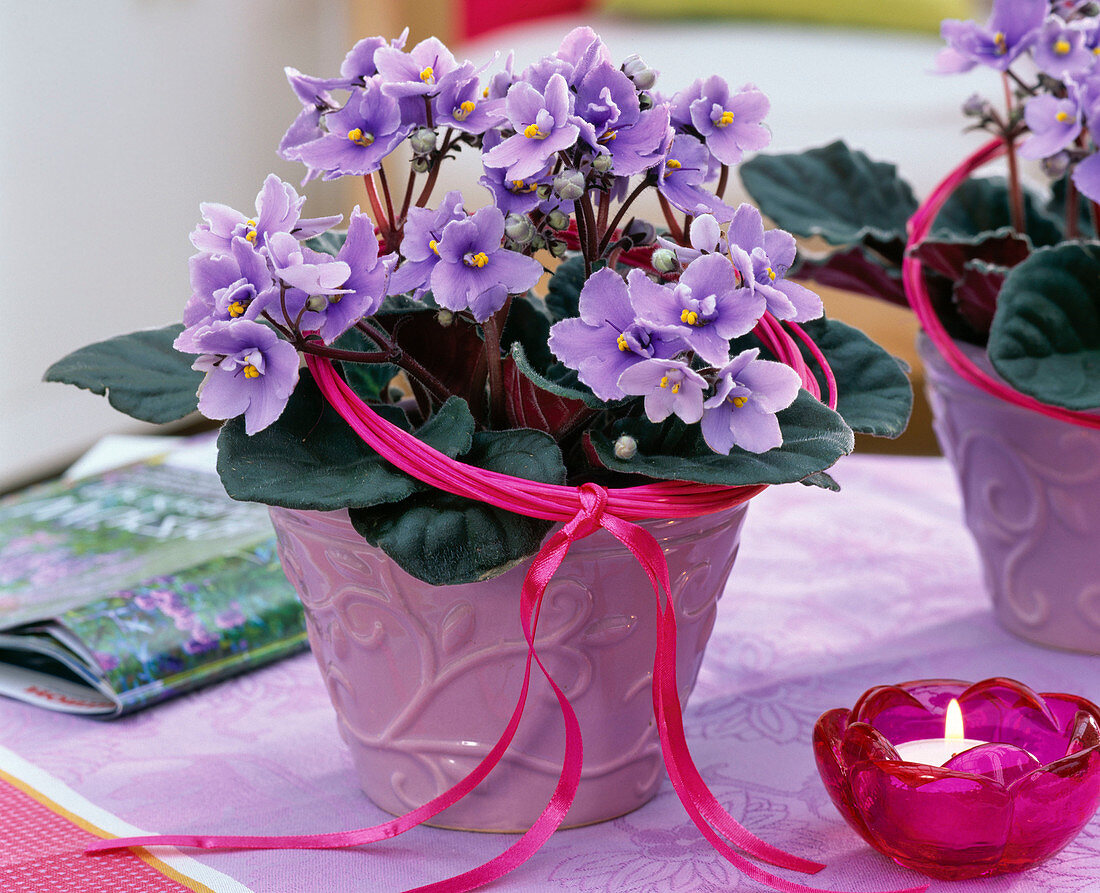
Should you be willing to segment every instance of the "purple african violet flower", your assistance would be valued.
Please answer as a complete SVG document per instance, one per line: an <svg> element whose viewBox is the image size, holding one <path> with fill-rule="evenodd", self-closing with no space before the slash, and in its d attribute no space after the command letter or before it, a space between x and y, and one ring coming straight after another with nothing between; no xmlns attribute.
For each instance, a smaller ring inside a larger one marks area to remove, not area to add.
<svg viewBox="0 0 1100 893"><path fill-rule="evenodd" d="M769 100L761 91L750 85L731 95L727 81L717 75L695 81L688 89L675 95L671 102L671 121L679 130L692 126L703 139L706 146L719 162L729 165L740 163L745 151L761 149L770 142L770 131L761 123L770 108Z"/></svg>
<svg viewBox="0 0 1100 893"><path fill-rule="evenodd" d="M642 360L654 358L668 359L687 346L674 330L637 320L628 285L618 273L605 267L593 274L585 283L579 295L579 317L561 320L550 328L549 348L563 364L577 371L580 379L602 400L616 400L626 395L617 382L626 369Z"/></svg>
<svg viewBox="0 0 1100 893"><path fill-rule="evenodd" d="M191 257L189 263L192 295L184 309L183 320L186 327L202 322L211 322L216 319L251 318L257 314L252 305L253 299L276 286L265 256L254 250L246 240L236 236L232 241L228 254L201 253Z"/></svg>
<svg viewBox="0 0 1100 893"><path fill-rule="evenodd" d="M767 310L778 319L802 322L822 316L823 308L820 297L805 287L783 278L795 259L796 245L794 238L786 231L775 229L765 232L760 211L748 204L741 204L730 223L727 235L732 256L737 247L750 254L752 265L753 289L767 301Z"/></svg>
<svg viewBox="0 0 1100 893"><path fill-rule="evenodd" d="M480 134L491 128L504 119L504 101L500 99L490 99L483 96L474 65L468 62L441 81L438 92L432 102L434 125L453 128L466 133Z"/></svg>
<svg viewBox="0 0 1100 893"><path fill-rule="evenodd" d="M453 55L447 47L435 37L429 37L416 45L407 53L393 47L380 47L375 51L373 59L383 83L383 89L387 95L394 97L431 96L438 92L441 81L459 67Z"/></svg>
<svg viewBox="0 0 1100 893"><path fill-rule="evenodd" d="M1094 153L1077 164L1072 175L1073 181L1080 193L1092 202L1100 203L1100 154Z"/></svg>
<svg viewBox="0 0 1100 893"><path fill-rule="evenodd" d="M644 396L644 407L648 419L653 422L659 422L674 414L687 423L698 422L703 415L704 402L703 393L707 386L706 380L682 361L652 358L640 361L626 369L620 376L618 384L625 394Z"/></svg>
<svg viewBox="0 0 1100 893"><path fill-rule="evenodd" d="M402 262L391 274L387 293L395 295L415 291L417 295L426 290L432 270L439 260L438 243L447 224L453 221L466 219L466 214L462 207L463 197L459 191L450 191L445 196L438 209L412 208L408 214L401 246Z"/></svg>
<svg viewBox="0 0 1100 893"><path fill-rule="evenodd" d="M329 115L326 120L329 133L314 141L298 146L295 150L297 159L312 169L324 172L324 179L333 179L346 175L363 175L373 173L381 166L381 162L407 135L410 128L403 123L397 101L382 92L377 80L371 80L362 88L356 88L345 107Z"/></svg>
<svg viewBox="0 0 1100 893"><path fill-rule="evenodd" d="M540 205L541 201L536 191L541 182L550 182L551 163L547 166L534 175L523 179L510 179L506 168L485 167L479 182L489 191L493 198L493 204L505 214L527 214ZM487 152L505 139L496 129L485 132L483 146Z"/></svg>
<svg viewBox="0 0 1100 893"><path fill-rule="evenodd" d="M348 266L351 273L342 284L340 293L328 293L327 297L312 292L308 302L309 312L303 317L302 327L308 330L316 330L326 344L330 344L359 320L377 312L386 294L388 264L378 256L378 244L371 219L356 206L351 215L346 239L334 259Z"/></svg>
<svg viewBox="0 0 1100 893"><path fill-rule="evenodd" d="M1068 23L1055 14L1045 20L1036 38L1032 53L1036 66L1044 73L1054 78L1065 79L1067 75L1078 74L1088 71L1092 66L1095 58L1093 53L1087 44L1085 26L1080 22Z"/></svg>
<svg viewBox="0 0 1100 893"><path fill-rule="evenodd" d="M344 293L343 285L351 273L349 265L326 253L313 250L298 241L288 234L276 233L269 240L268 249L275 275L289 286L299 289L310 295L322 295Z"/></svg>
<svg viewBox="0 0 1100 893"><path fill-rule="evenodd" d="M299 214L305 198L299 196L291 185L280 180L273 174L269 174L256 198L256 218L248 218L242 213L219 203L202 203L200 209L204 220L191 234L191 242L197 249L214 253L227 253L234 237L243 238L258 249L266 244L268 236L273 233L293 233L297 239L306 239L328 230L342 219L342 215L322 218L300 219Z"/></svg>
<svg viewBox="0 0 1100 893"><path fill-rule="evenodd" d="M1030 99L1025 106L1025 120L1032 135L1018 147L1020 155L1030 159L1040 159L1049 157L1073 144L1082 129L1081 112L1075 91L1071 88L1067 98L1060 99L1048 94L1041 94Z"/></svg>
<svg viewBox="0 0 1100 893"><path fill-rule="evenodd" d="M964 21L952 19L945 20L941 27L941 36L949 45L938 54L936 61L937 70L943 73L959 73L968 71L979 64L999 70L1006 71L1016 58L1033 44L1049 8L1048 0L994 0L992 14L984 27L971 20Z"/></svg>
<svg viewBox="0 0 1100 893"><path fill-rule="evenodd" d="M527 82L518 82L512 86L505 101L505 113L516 133L481 156L486 167L506 167L509 179L524 179L541 171L552 157L574 145L580 133L580 128L573 113L574 98L564 78L558 73L550 78L543 95Z"/></svg>
<svg viewBox="0 0 1100 893"><path fill-rule="evenodd" d="M251 435L267 427L280 416L298 380L299 363L297 351L267 326L251 320L237 320L229 322L216 322L196 337L195 346L201 354L191 368L207 373L199 389L198 409L202 414L211 419L229 419L244 414L246 433Z"/></svg>
<svg viewBox="0 0 1100 893"><path fill-rule="evenodd" d="M799 393L801 382L797 373L786 364L758 359L759 349L753 348L740 353L718 371L715 394L705 402L701 428L705 441L717 453L728 454L734 445L754 453L765 452L782 444L782 434L775 414L791 405Z"/></svg>
<svg viewBox="0 0 1100 893"><path fill-rule="evenodd" d="M438 243L439 261L431 271L431 289L436 300L443 307L456 311L469 308L476 320L481 323L503 306L509 294L522 294L536 284L543 271L542 265L534 259L503 248L504 216L496 207L485 207L468 218L447 224Z"/></svg>
<svg viewBox="0 0 1100 893"><path fill-rule="evenodd" d="M720 255L705 255L690 263L675 286L668 286L655 283L639 270L632 270L628 277L631 295L639 317L650 324L673 329L707 362L716 365L724 364L728 360L730 340L752 330L764 312L765 300L750 287L742 287L741 277L729 259Z"/></svg>
<svg viewBox="0 0 1100 893"><path fill-rule="evenodd" d="M710 163L710 154L704 145L692 137L685 135L673 136L670 128L666 134L667 145L661 153L663 157L657 169L657 190L674 206L685 213L693 215L712 214L721 222L731 220L734 210L701 186L709 177Z"/></svg>

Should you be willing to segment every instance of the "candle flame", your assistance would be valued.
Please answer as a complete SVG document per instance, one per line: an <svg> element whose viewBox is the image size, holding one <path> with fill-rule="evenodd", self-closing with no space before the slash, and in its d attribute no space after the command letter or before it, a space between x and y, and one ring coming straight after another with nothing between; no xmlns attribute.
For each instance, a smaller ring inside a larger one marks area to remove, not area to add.
<svg viewBox="0 0 1100 893"><path fill-rule="evenodd" d="M949 704L946 712L944 737L947 739L960 740L965 738L963 718L960 706L957 699L952 699Z"/></svg>

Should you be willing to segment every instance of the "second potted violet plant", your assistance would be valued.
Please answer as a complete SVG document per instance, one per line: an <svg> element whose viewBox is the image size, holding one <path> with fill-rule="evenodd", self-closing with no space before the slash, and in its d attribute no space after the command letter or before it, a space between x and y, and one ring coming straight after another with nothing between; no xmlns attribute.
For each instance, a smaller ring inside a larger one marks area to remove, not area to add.
<svg viewBox="0 0 1100 893"><path fill-rule="evenodd" d="M947 44L936 61L942 75L992 68L999 76L1002 100L994 102L975 94L962 109L975 129L991 133L995 139L962 162L921 205L892 165L873 161L839 143L794 155L755 158L742 168L744 183L767 215L797 235L821 235L832 246L826 255L806 262L792 274L913 306L924 329L919 347L928 372L938 435L959 476L968 524L978 544L997 615L1008 629L1035 642L1100 653L1100 595L1095 541L1100 534L1100 248L1100 155L1095 137L1100 130L1100 8L1096 3L1041 0L995 0L988 22L945 20L942 31ZM1052 189L1043 197L1022 186L1021 166L1037 160ZM970 176L1001 154L1007 158L1007 178Z"/></svg>

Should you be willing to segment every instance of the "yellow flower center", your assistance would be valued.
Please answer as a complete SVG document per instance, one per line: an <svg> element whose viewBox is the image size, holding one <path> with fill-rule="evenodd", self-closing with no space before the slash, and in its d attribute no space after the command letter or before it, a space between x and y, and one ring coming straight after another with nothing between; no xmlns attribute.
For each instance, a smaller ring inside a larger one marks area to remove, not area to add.
<svg viewBox="0 0 1100 893"><path fill-rule="evenodd" d="M996 46L996 51L998 55L1004 55L1007 51L1007 43L1005 34L999 31L994 34L994 42Z"/></svg>
<svg viewBox="0 0 1100 893"><path fill-rule="evenodd" d="M244 314L246 307L244 303L240 301L236 301L229 305L228 310L230 317L237 318Z"/></svg>
<svg viewBox="0 0 1100 893"><path fill-rule="evenodd" d="M476 108L476 104L474 101L466 100L453 110L453 117L459 121L464 121Z"/></svg>
<svg viewBox="0 0 1100 893"><path fill-rule="evenodd" d="M483 89L482 93L482 97L486 99L489 97L489 87L487 86Z"/></svg>
<svg viewBox="0 0 1100 893"><path fill-rule="evenodd" d="M674 394L678 393L682 385L678 382L678 383L672 385L671 392Z"/></svg>
<svg viewBox="0 0 1100 893"><path fill-rule="evenodd" d="M1061 56L1067 55L1071 50L1071 46L1068 40L1063 38L1055 42L1053 46L1053 49L1055 53Z"/></svg>
<svg viewBox="0 0 1100 893"><path fill-rule="evenodd" d="M246 225L250 230L245 236L246 241L253 244L256 242L257 234L255 227L257 226L257 221L253 219L249 219L245 221Z"/></svg>
<svg viewBox="0 0 1100 893"><path fill-rule="evenodd" d="M659 388L667 388L669 385L669 380L667 375L663 376L659 383Z"/></svg>
<svg viewBox="0 0 1100 893"><path fill-rule="evenodd" d="M476 267L480 269L486 266L488 262L488 258L485 252L479 252L463 260L469 266Z"/></svg>
<svg viewBox="0 0 1100 893"><path fill-rule="evenodd" d="M425 83L430 83L434 82L434 70L432 66L426 66L419 74L420 80Z"/></svg>
<svg viewBox="0 0 1100 893"><path fill-rule="evenodd" d="M360 128L354 128L347 133L347 139L357 145L364 147L368 147L372 145L375 140L374 134L366 133Z"/></svg>
<svg viewBox="0 0 1100 893"><path fill-rule="evenodd" d="M1056 120L1064 124L1069 122L1074 118L1068 112L1064 111L1059 111L1056 115Z"/></svg>
<svg viewBox="0 0 1100 893"><path fill-rule="evenodd" d="M685 308L681 313L681 321L692 326L698 326L701 324L699 320L698 314L696 311L692 311Z"/></svg>
<svg viewBox="0 0 1100 893"><path fill-rule="evenodd" d="M532 123L525 128L524 133L525 138L543 140L549 135L543 132L542 132L536 123Z"/></svg>
<svg viewBox="0 0 1100 893"><path fill-rule="evenodd" d="M260 376L259 370L253 365L248 364L243 367L243 373L246 378L256 378Z"/></svg>
<svg viewBox="0 0 1100 893"><path fill-rule="evenodd" d="M770 266L766 270L768 276L771 281L774 281L777 277L776 273Z"/></svg>
<svg viewBox="0 0 1100 893"><path fill-rule="evenodd" d="M744 406L747 402L747 397L742 396L733 397L731 401L736 408L740 408Z"/></svg>
<svg viewBox="0 0 1100 893"><path fill-rule="evenodd" d="M625 352L629 350L629 346L625 337L622 333L617 338L617 345L619 350Z"/></svg>
<svg viewBox="0 0 1100 893"><path fill-rule="evenodd" d="M666 161L666 167L673 170L680 169L682 166L681 162L673 158L671 158Z"/></svg>
<svg viewBox="0 0 1100 893"><path fill-rule="evenodd" d="M437 255L439 254L438 247L438 243L436 239L431 239L428 244L429 248Z"/></svg>
<svg viewBox="0 0 1100 893"><path fill-rule="evenodd" d="M721 116L716 120L714 122L715 126L722 128L729 126L733 121L735 116L734 112L726 110L722 112Z"/></svg>

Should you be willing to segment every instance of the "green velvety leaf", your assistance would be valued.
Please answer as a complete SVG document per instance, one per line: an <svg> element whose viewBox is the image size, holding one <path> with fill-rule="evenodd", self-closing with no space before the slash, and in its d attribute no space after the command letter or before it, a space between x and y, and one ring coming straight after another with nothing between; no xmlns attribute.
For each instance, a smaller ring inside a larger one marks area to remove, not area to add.
<svg viewBox="0 0 1100 893"><path fill-rule="evenodd" d="M735 446L729 456L714 453L705 443L698 425L687 426L674 417L657 426L642 418L625 419L614 423L610 436L597 431L591 432L591 444L599 461L607 468L617 472L641 474L658 479L690 480L704 483L734 486L760 483L775 484L799 481L829 467L854 448L854 434L841 417L802 390L792 405L778 414L784 440L783 446L758 455ZM614 441L624 433L636 439L638 449L633 458L624 460L614 456Z"/></svg>
<svg viewBox="0 0 1100 893"><path fill-rule="evenodd" d="M546 375L540 374L529 362L522 346L517 343L512 346L511 356L516 368L522 376L540 388L566 400L579 401L592 408L603 409L620 404L624 401L610 403L600 400L590 389L577 379L575 372L559 363L552 364L547 370Z"/></svg>
<svg viewBox="0 0 1100 893"><path fill-rule="evenodd" d="M1005 178L1000 177L971 178L963 182L948 199L934 221L930 238L934 240L940 238L967 239L1011 227L1009 192ZM1035 246L1056 245L1062 238L1060 225L1046 214L1033 194L1025 190L1024 197L1026 234Z"/></svg>
<svg viewBox="0 0 1100 893"><path fill-rule="evenodd" d="M298 509L326 510L399 501L426 487L384 460L365 443L323 398L308 371L304 371L284 413L270 426L250 437L245 433L242 417L228 421L222 428L218 443L218 470L226 490L232 498ZM451 397L415 435L452 458L468 449L472 441L474 421L464 400ZM391 406L381 410L396 411Z"/></svg>
<svg viewBox="0 0 1100 893"><path fill-rule="evenodd" d="M56 362L47 369L43 379L75 385L106 397L114 408L136 419L154 423L177 421L197 409L197 388L203 380L203 373L190 369L194 357L175 350L171 344L184 328L180 323L159 329L145 330L113 338L83 347Z"/></svg>
<svg viewBox="0 0 1100 893"><path fill-rule="evenodd" d="M513 342L521 344L525 353L535 368L546 369L553 361L553 355L547 346L551 321L547 311L542 302L529 293L514 298L511 304L505 326L501 335L501 346L504 353L508 353Z"/></svg>
<svg viewBox="0 0 1100 893"><path fill-rule="evenodd" d="M350 514L354 527L373 545L381 548L409 573L435 586L471 582L500 574L537 551L552 522L518 515L481 502L434 490L424 490L395 505L353 509ZM564 483L565 471L559 447L548 435L532 430L516 429L504 431L488 431L475 434L471 451L461 459L483 468L546 483Z"/></svg>
<svg viewBox="0 0 1100 893"><path fill-rule="evenodd" d="M988 354L998 372L1017 389L1044 402L1075 410L1100 408L1100 243L1066 244L1039 250L1008 273L1000 294L989 337Z"/></svg>
<svg viewBox="0 0 1100 893"><path fill-rule="evenodd" d="M840 492L840 486L832 476L825 472L817 472L801 480L800 483L806 486L813 486L829 490L833 492Z"/></svg>
<svg viewBox="0 0 1100 893"><path fill-rule="evenodd" d="M314 250L335 256L343 245L347 237L346 231L335 231L329 230L310 238L305 241L305 245Z"/></svg>
<svg viewBox="0 0 1100 893"><path fill-rule="evenodd" d="M578 302L579 294L586 280L583 260L582 256L578 254L563 261L555 270L549 282L546 300L546 306L554 322L579 315Z"/></svg>
<svg viewBox="0 0 1100 893"><path fill-rule="evenodd" d="M860 331L842 322L822 318L803 323L803 328L823 352L837 381L838 399L837 410L853 431L892 438L899 436L905 429L912 409L913 391L902 364ZM824 377L811 361L823 395L827 393Z"/></svg>
<svg viewBox="0 0 1100 893"><path fill-rule="evenodd" d="M773 219L778 226L798 236L820 236L833 245L846 245L868 241L892 245L904 244L906 223L918 205L910 186L898 176L894 164L872 161L862 152L851 149L840 140L829 145L794 154L758 155L742 164L739 169L744 186L764 214Z"/></svg>

